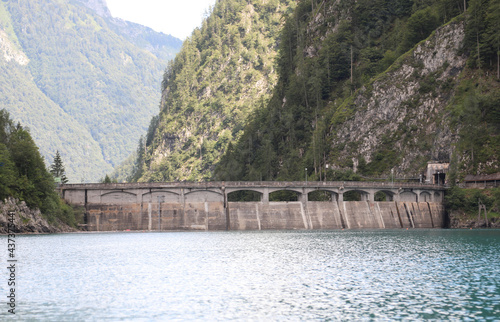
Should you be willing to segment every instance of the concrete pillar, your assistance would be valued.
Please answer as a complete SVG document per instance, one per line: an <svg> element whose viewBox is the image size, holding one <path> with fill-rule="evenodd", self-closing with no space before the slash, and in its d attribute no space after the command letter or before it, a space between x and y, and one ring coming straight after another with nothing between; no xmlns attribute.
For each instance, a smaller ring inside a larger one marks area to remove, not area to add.
<svg viewBox="0 0 500 322"><path fill-rule="evenodd" d="M394 192L393 190L394 194L392 196L393 201L399 202L400 200L399 192L397 191Z"/></svg>
<svg viewBox="0 0 500 322"><path fill-rule="evenodd" d="M338 194L337 194L333 192L329 193L331 194L331 198L332 202L337 202L338 200Z"/></svg>
<svg viewBox="0 0 500 322"><path fill-rule="evenodd" d="M230 222L230 214L228 202L228 194L224 186L223 187L222 185L221 190L223 197L223 207L225 215L226 227L226 231L229 231L231 223ZM206 228L208 231L208 209L207 204L205 201L206 215L207 217Z"/></svg>
<svg viewBox="0 0 500 322"><path fill-rule="evenodd" d="M308 194L304 191L305 189L304 188L303 193L300 194L298 200L299 198L299 201L304 203L308 202Z"/></svg>
<svg viewBox="0 0 500 322"><path fill-rule="evenodd" d="M180 188L179 198L179 202L182 203L186 202L185 201L184 188Z"/></svg>
<svg viewBox="0 0 500 322"><path fill-rule="evenodd" d="M343 202L344 201L343 197L343 193L339 191L338 196L338 202Z"/></svg>
<svg viewBox="0 0 500 322"><path fill-rule="evenodd" d="M85 189L84 196L84 203L85 213L86 221L85 219L85 224L89 224L88 219L89 221L89 211L88 200L87 189Z"/></svg>
<svg viewBox="0 0 500 322"><path fill-rule="evenodd" d="M269 189L267 188L263 188L262 198L262 202L268 203L269 201Z"/></svg>
<svg viewBox="0 0 500 322"><path fill-rule="evenodd" d="M184 188L181 188L180 190L179 201L181 205L180 217L181 223L185 223L186 222L185 213L185 199Z"/></svg>
<svg viewBox="0 0 500 322"><path fill-rule="evenodd" d="M96 224L96 230L99 231L100 231L100 214L95 214Z"/></svg>
<svg viewBox="0 0 500 322"><path fill-rule="evenodd" d="M152 229L152 205L150 201L148 204L148 231L151 231Z"/></svg>
<svg viewBox="0 0 500 322"><path fill-rule="evenodd" d="M373 191L369 191L365 194L366 193L361 193L361 201L374 201L374 195L375 195Z"/></svg>

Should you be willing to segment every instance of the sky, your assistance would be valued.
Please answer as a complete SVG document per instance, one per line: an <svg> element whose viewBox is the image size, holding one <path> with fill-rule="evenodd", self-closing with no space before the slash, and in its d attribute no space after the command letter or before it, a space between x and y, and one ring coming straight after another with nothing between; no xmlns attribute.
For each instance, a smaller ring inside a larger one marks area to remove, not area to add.
<svg viewBox="0 0 500 322"><path fill-rule="evenodd" d="M156 31L171 35L182 40L191 35L192 31L197 27L201 26L201 23L209 7L214 5L217 0L106 0L107 5L113 17L119 18L144 25L149 27Z"/></svg>

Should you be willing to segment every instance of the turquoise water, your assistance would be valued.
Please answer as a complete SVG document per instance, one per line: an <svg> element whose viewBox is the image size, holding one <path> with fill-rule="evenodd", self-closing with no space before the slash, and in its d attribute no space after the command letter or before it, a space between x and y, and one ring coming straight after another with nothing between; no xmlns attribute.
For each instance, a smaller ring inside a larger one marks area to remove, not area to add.
<svg viewBox="0 0 500 322"><path fill-rule="evenodd" d="M17 236L16 319L53 321L82 320L209 320L419 320L423 319L452 320L500 320L500 230L393 230L347 231L226 232L111 233ZM13 317L7 313L7 269L2 270L0 284L0 320ZM7 266L7 236L1 236L1 255L3 267Z"/></svg>

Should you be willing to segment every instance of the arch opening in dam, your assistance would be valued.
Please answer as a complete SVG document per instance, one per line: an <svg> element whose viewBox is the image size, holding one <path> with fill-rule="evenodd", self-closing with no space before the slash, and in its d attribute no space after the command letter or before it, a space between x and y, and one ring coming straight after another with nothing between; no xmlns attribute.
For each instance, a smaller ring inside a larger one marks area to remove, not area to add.
<svg viewBox="0 0 500 322"><path fill-rule="evenodd" d="M238 191L234 191L227 194L227 198L229 202L259 202L263 200L263 193L258 191L252 190L236 190Z"/></svg>
<svg viewBox="0 0 500 322"><path fill-rule="evenodd" d="M288 202L299 201L302 197L303 193L293 190L274 190L276 191L272 191L269 195L269 200L275 202Z"/></svg>
<svg viewBox="0 0 500 322"><path fill-rule="evenodd" d="M401 202L402 201L415 202L419 201L418 200L418 194L412 191L408 190L404 190L399 194Z"/></svg>
<svg viewBox="0 0 500 322"><path fill-rule="evenodd" d="M338 201L338 193L335 192L330 190L322 189L317 189L319 190L315 190L308 193L307 198L308 201L319 202L329 202Z"/></svg>
<svg viewBox="0 0 500 322"><path fill-rule="evenodd" d="M375 201L394 201L394 199L395 193L391 191L387 190L380 190L375 193L374 198Z"/></svg>
<svg viewBox="0 0 500 322"><path fill-rule="evenodd" d="M354 189L350 190L347 190L347 191L343 193L343 201L364 201L369 200L370 194L369 192L358 189Z"/></svg>

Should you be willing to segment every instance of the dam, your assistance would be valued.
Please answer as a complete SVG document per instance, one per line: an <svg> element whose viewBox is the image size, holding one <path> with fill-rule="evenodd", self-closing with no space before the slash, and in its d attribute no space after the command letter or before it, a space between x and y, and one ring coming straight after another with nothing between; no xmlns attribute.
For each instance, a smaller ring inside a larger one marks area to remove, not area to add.
<svg viewBox="0 0 500 322"><path fill-rule="evenodd" d="M359 229L435 228L443 228L445 224L445 213L443 204L445 187L438 185L407 183L369 182L217 182L125 183L99 184L66 184L58 187L63 198L69 204L83 207L85 214L85 227L90 231L141 230L153 231L228 230ZM259 196L259 201L230 201L230 195L243 191L251 191ZM296 201L270 201L270 194L279 191L293 192L297 196ZM327 201L309 201L310 194L319 191L330 196ZM358 201L344 201L344 195L354 192L359 196ZM375 201L375 196L383 194L385 201Z"/></svg>

